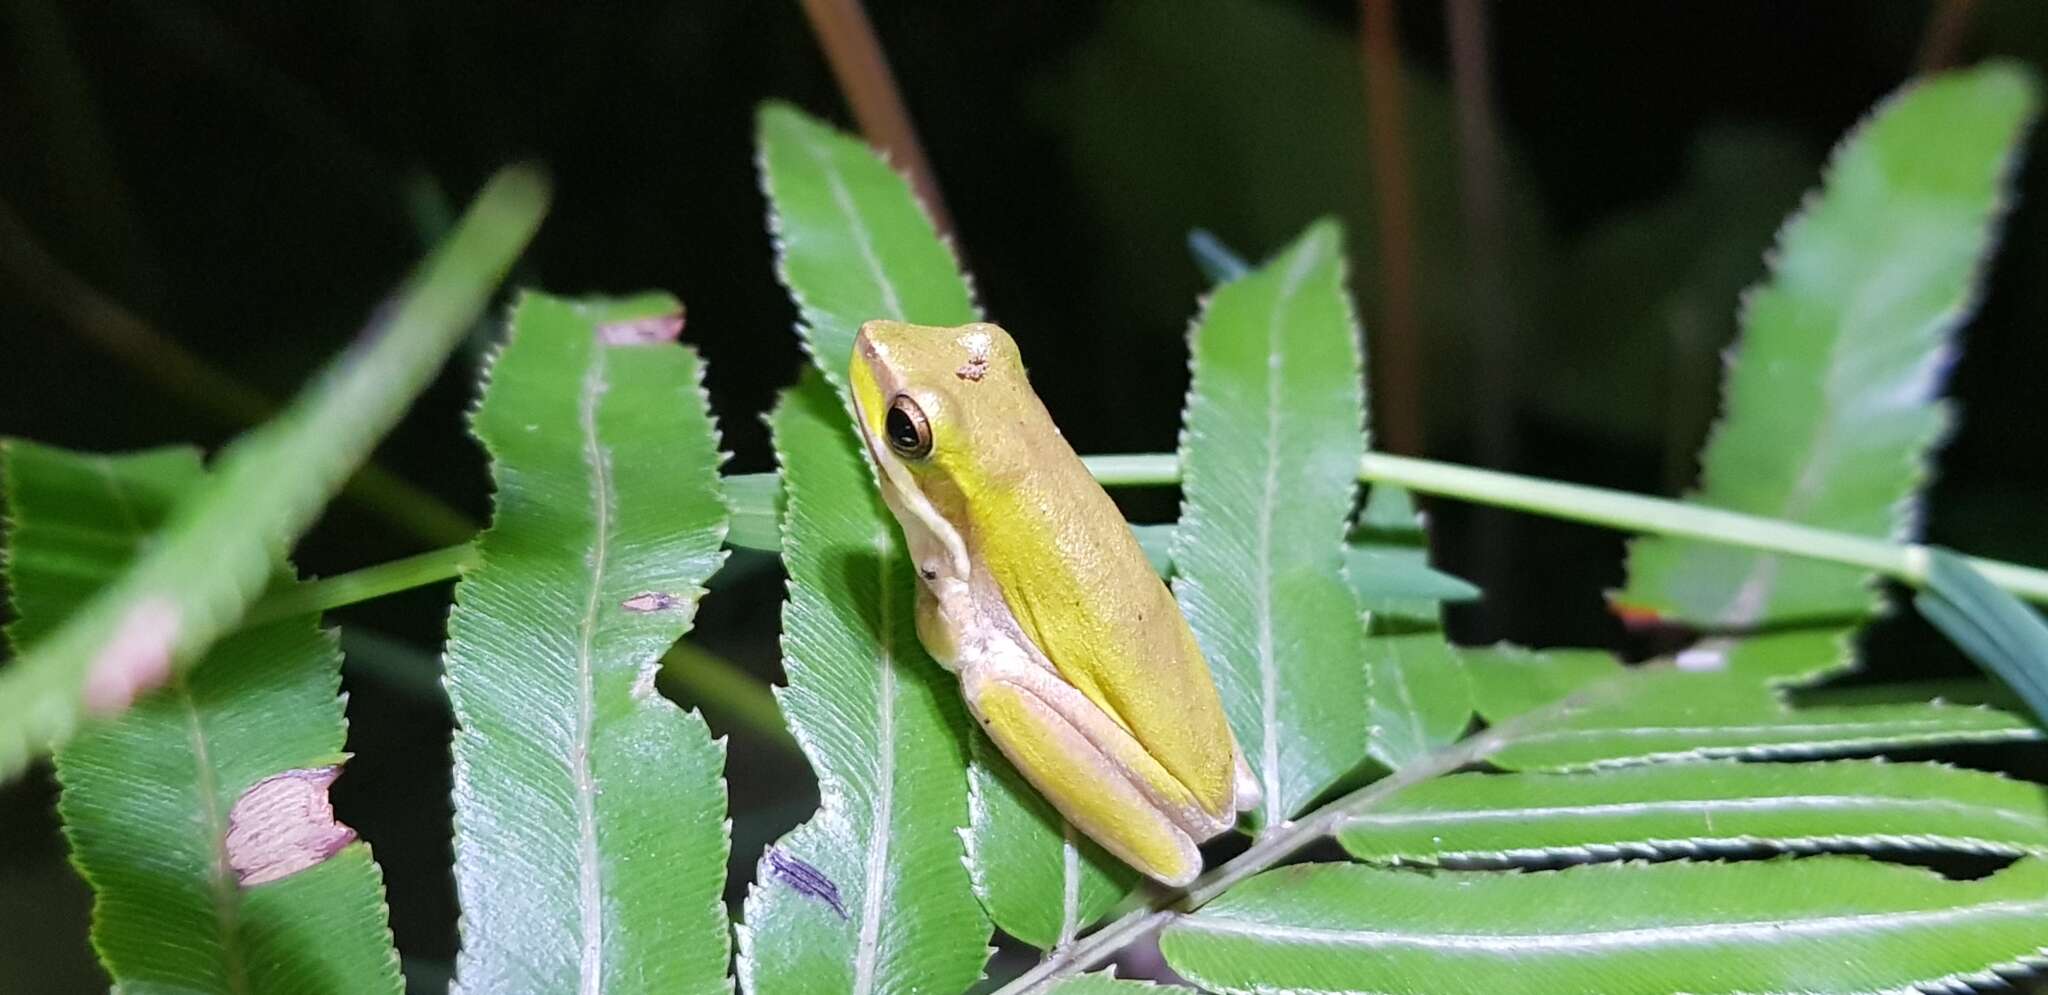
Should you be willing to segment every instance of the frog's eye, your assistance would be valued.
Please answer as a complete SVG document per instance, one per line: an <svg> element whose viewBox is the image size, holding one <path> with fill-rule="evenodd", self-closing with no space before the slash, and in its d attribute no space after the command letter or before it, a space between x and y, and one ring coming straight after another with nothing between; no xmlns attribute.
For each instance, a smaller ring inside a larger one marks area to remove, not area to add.
<svg viewBox="0 0 2048 995"><path fill-rule="evenodd" d="M885 431L892 449L899 455L907 459L921 459L931 454L933 439L927 418L916 402L906 395L899 395L893 402L885 418Z"/></svg>

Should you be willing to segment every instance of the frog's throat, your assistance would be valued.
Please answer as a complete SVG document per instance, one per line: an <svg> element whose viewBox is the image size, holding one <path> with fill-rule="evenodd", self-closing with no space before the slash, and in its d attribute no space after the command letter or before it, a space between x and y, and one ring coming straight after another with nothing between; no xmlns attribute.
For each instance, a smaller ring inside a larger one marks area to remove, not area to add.
<svg viewBox="0 0 2048 995"><path fill-rule="evenodd" d="M883 498L907 530L912 521L944 549L951 578L965 583L970 573L970 560L964 540L956 528L942 516L916 483L910 471L893 455L877 444L870 433L864 430L859 433L877 471ZM863 430L869 422L856 391L855 401L856 415ZM907 536L913 557L917 553L915 537ZM919 563L919 570L926 569L925 564Z"/></svg>

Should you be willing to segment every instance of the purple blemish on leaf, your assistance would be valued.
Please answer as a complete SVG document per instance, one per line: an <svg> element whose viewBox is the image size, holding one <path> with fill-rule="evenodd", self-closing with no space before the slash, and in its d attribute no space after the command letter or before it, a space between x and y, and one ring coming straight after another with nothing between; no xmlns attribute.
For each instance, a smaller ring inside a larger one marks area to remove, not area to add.
<svg viewBox="0 0 2048 995"><path fill-rule="evenodd" d="M815 867L776 848L769 848L766 855L773 876L801 894L824 902L836 912L842 920L848 918L837 887L831 880Z"/></svg>
<svg viewBox="0 0 2048 995"><path fill-rule="evenodd" d="M608 346L623 346L672 343L680 336L685 324L684 314L679 311L674 313L600 324L596 330L599 341Z"/></svg>
<svg viewBox="0 0 2048 995"><path fill-rule="evenodd" d="M639 613L647 613L666 610L677 606L679 600L673 596L663 592L643 592L621 602L621 607L628 611Z"/></svg>

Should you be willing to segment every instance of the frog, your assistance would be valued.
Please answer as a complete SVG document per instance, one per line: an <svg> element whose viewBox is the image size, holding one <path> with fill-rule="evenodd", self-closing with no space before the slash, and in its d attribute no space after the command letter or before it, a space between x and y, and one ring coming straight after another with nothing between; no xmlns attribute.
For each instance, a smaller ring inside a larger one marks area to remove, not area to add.
<svg viewBox="0 0 2048 995"><path fill-rule="evenodd" d="M930 657L956 677L968 711L993 744L1065 821L1132 868L1172 888L1191 884L1203 868L1198 845L1234 827L1239 812L1257 808L1261 792L1230 727L1217 685L1191 627L1115 504L1069 444L1029 382L1017 345L1005 329L985 321L947 328L876 319L859 327L847 371L851 411L884 503L900 529L916 578L915 629Z"/></svg>

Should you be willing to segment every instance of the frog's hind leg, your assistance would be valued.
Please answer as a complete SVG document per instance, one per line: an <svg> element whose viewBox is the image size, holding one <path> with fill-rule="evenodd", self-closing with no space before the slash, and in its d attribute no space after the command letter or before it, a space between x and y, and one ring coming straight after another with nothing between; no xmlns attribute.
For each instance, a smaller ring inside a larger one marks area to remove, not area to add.
<svg viewBox="0 0 2048 995"><path fill-rule="evenodd" d="M1130 736L1076 690L1043 671L968 667L962 674L963 691L972 712L999 748L1063 817L1120 859L1168 885L1185 886L1202 870L1196 842L1223 828L1199 810L1185 790Z"/></svg>

